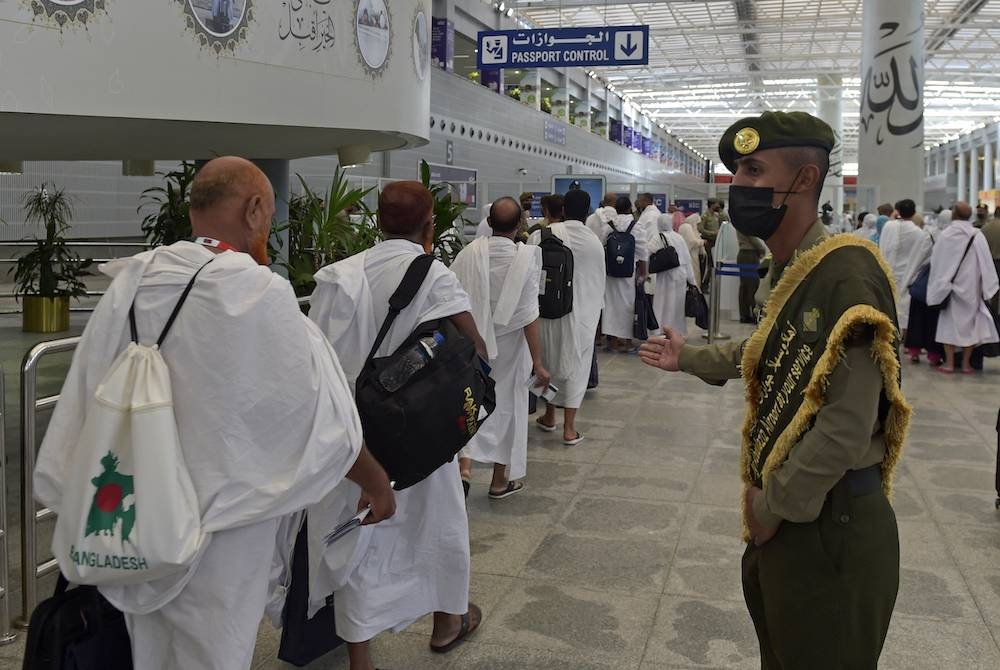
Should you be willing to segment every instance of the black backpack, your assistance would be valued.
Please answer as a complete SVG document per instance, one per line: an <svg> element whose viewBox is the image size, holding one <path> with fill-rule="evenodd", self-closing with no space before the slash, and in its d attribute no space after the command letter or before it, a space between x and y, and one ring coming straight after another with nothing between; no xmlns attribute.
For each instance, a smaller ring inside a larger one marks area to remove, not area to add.
<svg viewBox="0 0 1000 670"><path fill-rule="evenodd" d="M661 232L660 236L663 242L664 247L650 255L649 262L649 273L653 274L674 269L680 266L680 262L678 254L675 248L668 243L664 235Z"/></svg>
<svg viewBox="0 0 1000 670"><path fill-rule="evenodd" d="M96 586L78 586L69 590L67 581L60 573L53 597L40 602L31 614L22 670L133 670L130 640L122 613L115 609L99 592Z"/></svg>
<svg viewBox="0 0 1000 670"><path fill-rule="evenodd" d="M557 319L571 313L573 308L573 288L574 262L572 250L547 227L541 230L541 239L539 244L542 254L543 285L539 300L540 317L548 319Z"/></svg>
<svg viewBox="0 0 1000 670"><path fill-rule="evenodd" d="M399 287L389 299L389 311L356 383L356 400L366 446L386 471L396 490L401 490L420 482L454 457L476 433L482 421L494 411L496 404L494 381L484 369L473 342L460 333L448 317L420 324L405 342L391 355L379 358L374 357L398 314L411 303L435 259L430 255L421 255L411 263ZM423 338L433 337L436 332L445 339L434 351L434 356L399 388L391 393L379 381L380 373L395 363ZM480 410L485 408L486 416L480 417Z"/></svg>
<svg viewBox="0 0 1000 670"><path fill-rule="evenodd" d="M619 231L611 221L607 223L613 230L608 236L605 244L606 272L608 276L620 278L633 277L635 270L635 239L631 232L637 223L634 219L626 231Z"/></svg>

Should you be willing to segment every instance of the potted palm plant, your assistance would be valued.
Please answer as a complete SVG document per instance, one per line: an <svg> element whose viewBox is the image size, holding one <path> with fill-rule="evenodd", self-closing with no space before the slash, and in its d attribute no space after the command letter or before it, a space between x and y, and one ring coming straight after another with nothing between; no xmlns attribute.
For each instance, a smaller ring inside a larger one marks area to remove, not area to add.
<svg viewBox="0 0 1000 670"><path fill-rule="evenodd" d="M26 332L51 333L69 329L69 298L85 295L86 288L80 277L88 275L87 269L93 262L81 258L69 248L65 235L70 225L72 213L68 195L52 185L44 184L37 189L26 193L23 199L27 223L41 223L45 233L44 238L35 237L33 247L18 259L13 269L15 290L23 304L22 329Z"/></svg>
<svg viewBox="0 0 1000 670"><path fill-rule="evenodd" d="M316 286L312 276L324 266L348 257L373 246L382 239L381 231L375 224L374 214L363 200L374 190L352 187L344 171L337 167L330 188L325 194L312 189L301 175L297 175L302 192L289 199L289 222L272 230L272 247L281 244L281 233L286 232L288 242L287 261L278 261L287 271L289 280L299 296L309 295ZM359 215L352 219L351 214Z"/></svg>
<svg viewBox="0 0 1000 670"><path fill-rule="evenodd" d="M432 184L430 167L426 161L422 159L420 167L421 182L431 193L434 199L434 232L433 249L435 256L445 264L449 266L464 246L462 234L462 228L470 223L463 215L468 206L464 203L453 198L453 187L446 182Z"/></svg>
<svg viewBox="0 0 1000 670"><path fill-rule="evenodd" d="M190 206L190 189L197 172L197 165L193 162L185 161L175 170L158 174L164 178L165 185L148 188L142 192L137 210L140 214L144 209L152 209L144 218L141 226L142 232L151 246L169 245L191 237Z"/></svg>

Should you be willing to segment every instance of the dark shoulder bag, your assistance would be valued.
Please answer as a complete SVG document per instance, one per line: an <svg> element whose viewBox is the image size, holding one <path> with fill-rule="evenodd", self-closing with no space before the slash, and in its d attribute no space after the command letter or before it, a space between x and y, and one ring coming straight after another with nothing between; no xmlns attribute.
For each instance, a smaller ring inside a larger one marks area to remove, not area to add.
<svg viewBox="0 0 1000 670"><path fill-rule="evenodd" d="M496 404L494 381L485 369L473 343L458 330L448 317L420 324L395 352L385 357L375 357L394 320L412 301L427 275L435 257L422 254L411 263L399 287L389 300L389 311L356 382L356 401L367 447L386 471L396 490L401 490L420 482L454 457L477 432L481 422L494 411ZM422 366L397 388L387 389L383 372L397 367L402 357L409 355L426 340L441 339Z"/></svg>
<svg viewBox="0 0 1000 670"><path fill-rule="evenodd" d="M926 294L928 286L930 269L930 263L926 267L921 269L910 288L910 295L926 303ZM953 284L962 266L975 239L976 233L974 232L969 241L961 259L949 283ZM951 291L950 291L941 302L933 305L927 304L927 306L930 310L937 311L941 311L945 309L950 301ZM919 295L922 290L922 297ZM916 294L914 291L914 286L916 289Z"/></svg>
<svg viewBox="0 0 1000 670"><path fill-rule="evenodd" d="M277 658L301 668L345 643L336 633L334 604L332 595L327 598L327 603L312 618L308 618L309 595L308 518L304 518L294 544L291 560L291 575L284 607L282 629Z"/></svg>
<svg viewBox="0 0 1000 670"><path fill-rule="evenodd" d="M660 232L660 237L663 242L664 247L650 255L649 260L649 273L653 274L674 269L680 266L680 262L678 254L675 248L667 242L666 237Z"/></svg>
<svg viewBox="0 0 1000 670"><path fill-rule="evenodd" d="M31 614L22 670L133 670L130 641L123 614L114 608L99 592L96 586L78 586L69 590L67 580L60 573L54 595L38 604Z"/></svg>

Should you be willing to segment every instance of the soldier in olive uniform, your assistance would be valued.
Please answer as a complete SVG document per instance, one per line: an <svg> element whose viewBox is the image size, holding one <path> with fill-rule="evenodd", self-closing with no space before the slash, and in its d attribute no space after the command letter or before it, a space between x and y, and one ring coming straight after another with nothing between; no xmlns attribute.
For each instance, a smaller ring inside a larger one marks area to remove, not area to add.
<svg viewBox="0 0 1000 670"><path fill-rule="evenodd" d="M641 347L643 362L669 371L682 370L718 385L743 376L748 402L741 461L745 490L743 510L746 547L742 566L745 599L759 638L762 667L768 670L876 669L900 583L898 531L888 497L911 412L900 390L897 327L892 276L874 245L851 235L828 238L815 213L835 137L827 124L806 113L769 112L734 123L720 141L720 158L735 175L730 194L730 217L740 233L765 240L774 257L763 283L770 290L761 325L747 341L707 347L692 346L670 329Z"/></svg>
<svg viewBox="0 0 1000 670"><path fill-rule="evenodd" d="M708 290L714 273L713 269L714 263L714 247L716 243L722 222L719 203L713 199L707 199L707 211L702 215L697 227L699 233L705 242L705 247L707 254L707 271L703 279L703 290Z"/></svg>

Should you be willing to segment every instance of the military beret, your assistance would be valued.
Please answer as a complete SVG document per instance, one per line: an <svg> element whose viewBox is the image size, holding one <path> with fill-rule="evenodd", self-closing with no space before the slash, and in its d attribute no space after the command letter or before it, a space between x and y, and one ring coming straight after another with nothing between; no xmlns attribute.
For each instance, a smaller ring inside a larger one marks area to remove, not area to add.
<svg viewBox="0 0 1000 670"><path fill-rule="evenodd" d="M784 147L818 147L830 152L835 144L834 132L828 124L816 117L804 112L772 112L768 111L757 117L749 117L741 119L728 128L719 142L719 154L726 167L735 174L737 169L736 161L740 158L762 150Z"/></svg>

